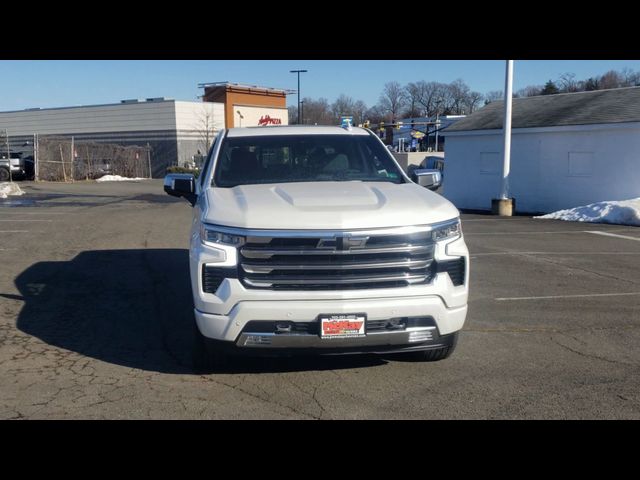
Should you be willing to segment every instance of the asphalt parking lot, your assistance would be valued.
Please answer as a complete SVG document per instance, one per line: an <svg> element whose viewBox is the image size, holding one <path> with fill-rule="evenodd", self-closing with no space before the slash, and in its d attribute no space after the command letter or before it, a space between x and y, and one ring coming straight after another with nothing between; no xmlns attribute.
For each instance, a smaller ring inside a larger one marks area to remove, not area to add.
<svg viewBox="0 0 640 480"><path fill-rule="evenodd" d="M469 315L453 357L436 363L414 363L395 358L370 356L318 358L241 359L225 372L202 376L194 373L191 365L192 307L187 260L191 209L185 201L165 196L160 180L135 183L22 184L28 195L0 200L0 419L603 419L640 419L640 228L463 214L463 229L472 255Z"/></svg>

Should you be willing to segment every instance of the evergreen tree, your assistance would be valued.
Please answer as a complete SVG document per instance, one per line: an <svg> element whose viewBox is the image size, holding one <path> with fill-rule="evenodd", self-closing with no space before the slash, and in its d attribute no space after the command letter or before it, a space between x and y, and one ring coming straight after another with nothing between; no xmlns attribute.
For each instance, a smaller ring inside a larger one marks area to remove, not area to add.
<svg viewBox="0 0 640 480"><path fill-rule="evenodd" d="M592 77L589 77L585 82L585 91L590 91L599 90L599 83L597 79Z"/></svg>
<svg viewBox="0 0 640 480"><path fill-rule="evenodd" d="M559 93L559 89L553 81L549 80L544 86L540 94L543 95L548 95L555 94Z"/></svg>

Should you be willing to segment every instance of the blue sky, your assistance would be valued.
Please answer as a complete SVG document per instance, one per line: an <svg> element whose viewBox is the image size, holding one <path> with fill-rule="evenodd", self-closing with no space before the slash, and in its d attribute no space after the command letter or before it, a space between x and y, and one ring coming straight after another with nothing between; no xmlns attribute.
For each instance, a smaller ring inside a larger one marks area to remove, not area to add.
<svg viewBox="0 0 640 480"><path fill-rule="evenodd" d="M81 60L67 61L46 60L40 61L5 61L0 61L0 111L65 106L116 103L123 99L157 97L163 96L180 100L197 101L202 91L197 85L204 82L227 81L288 89L296 89L296 75L288 72L293 69L307 69L308 73L301 74L302 96L325 97L332 101L342 92L371 106L376 103L385 82L396 80L403 84L419 80L449 82L461 78L474 90L484 93L493 90L502 90L504 86L504 60L418 60L414 61L362 60L279 60L275 61L243 60L197 60L119 61L106 60L88 61ZM550 79L555 80L565 72L575 73L578 80L597 75L612 69L640 70L640 61L610 60L551 60L516 60L514 72L514 90L533 84L542 84ZM288 104L295 104L297 96L290 95Z"/></svg>

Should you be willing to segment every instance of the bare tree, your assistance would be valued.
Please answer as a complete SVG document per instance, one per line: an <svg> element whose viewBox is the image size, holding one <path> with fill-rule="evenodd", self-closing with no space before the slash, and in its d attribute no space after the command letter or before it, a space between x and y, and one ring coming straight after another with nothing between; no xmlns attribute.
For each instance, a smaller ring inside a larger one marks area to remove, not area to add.
<svg viewBox="0 0 640 480"><path fill-rule="evenodd" d="M367 119L374 124L378 124L381 122L388 122L390 119L390 113L389 115L379 103L369 109L366 114Z"/></svg>
<svg viewBox="0 0 640 480"><path fill-rule="evenodd" d="M440 110L442 110L442 104L446 95L447 85L442 83L420 81L415 83L418 94L418 102L423 108L423 112L430 117L436 115L437 105L440 105Z"/></svg>
<svg viewBox="0 0 640 480"><path fill-rule="evenodd" d="M331 125L335 124L331 108L327 99L325 98L320 98L316 100L306 97L303 99L304 103L304 115L306 124Z"/></svg>
<svg viewBox="0 0 640 480"><path fill-rule="evenodd" d="M600 76L590 77L584 80L576 80L575 74L568 72L561 75L557 82L548 81L544 86L540 85L531 85L517 91L515 96L526 97L552 93L567 93L626 87L640 85L640 72L635 72L628 67L620 71L611 70ZM557 91L553 88L557 86Z"/></svg>
<svg viewBox="0 0 640 480"><path fill-rule="evenodd" d="M638 86L640 83L640 72L635 72L629 68L625 68L619 73L622 78L622 82L621 86L625 87Z"/></svg>
<svg viewBox="0 0 640 480"><path fill-rule="evenodd" d="M354 116L354 107L355 103L353 99L345 94L341 94L334 102L331 106L331 111L333 115L334 124L338 124L341 116Z"/></svg>
<svg viewBox="0 0 640 480"><path fill-rule="evenodd" d="M544 86L536 85L530 85L518 90L514 96L519 97L528 97L541 95ZM502 97L504 97L504 93L500 92Z"/></svg>
<svg viewBox="0 0 640 480"><path fill-rule="evenodd" d="M288 119L289 119L288 123L291 125L297 124L298 120L298 109L297 105L292 105L287 107L288 113Z"/></svg>
<svg viewBox="0 0 640 480"><path fill-rule="evenodd" d="M463 103L464 109L463 114L470 114L474 112L478 107L482 101L484 97L481 93L474 91L469 91Z"/></svg>
<svg viewBox="0 0 640 480"><path fill-rule="evenodd" d="M201 110L198 114L195 129L199 138L198 146L202 147L201 153L206 155L210 148L217 133L215 123L213 106L203 104Z"/></svg>
<svg viewBox="0 0 640 480"><path fill-rule="evenodd" d="M436 101L437 106L436 109L440 115L445 115L454 114L456 109L455 104L454 96L454 92L451 84L442 84L441 93Z"/></svg>
<svg viewBox="0 0 640 480"><path fill-rule="evenodd" d="M578 83L575 79L575 74L567 72L561 75L557 83L561 92L566 93L570 93L579 91L579 87Z"/></svg>
<svg viewBox="0 0 640 480"><path fill-rule="evenodd" d="M492 102L501 100L504 96L504 92L503 91L493 90L495 91L490 91L485 94L484 99L484 104L486 105Z"/></svg>
<svg viewBox="0 0 640 480"><path fill-rule="evenodd" d="M421 115L421 101L423 94L421 86L417 83L411 82L405 86L405 90L407 101L407 109L404 116L411 118L418 117Z"/></svg>
<svg viewBox="0 0 640 480"><path fill-rule="evenodd" d="M462 79L458 79L448 85L448 97L449 101L447 107L448 113L457 115L463 113L463 108L470 91L469 87Z"/></svg>
<svg viewBox="0 0 640 480"><path fill-rule="evenodd" d="M357 100L353 106L354 122L356 125L364 123L367 119L366 117L368 108L366 104L361 100Z"/></svg>
<svg viewBox="0 0 640 480"><path fill-rule="evenodd" d="M391 115L392 119L397 119L406 104L406 93L403 87L396 80L385 84L381 96L380 94L379 104L385 111Z"/></svg>
<svg viewBox="0 0 640 480"><path fill-rule="evenodd" d="M608 89L619 88L623 82L623 78L621 76L618 72L614 70L610 70L601 76L599 80L600 89Z"/></svg>

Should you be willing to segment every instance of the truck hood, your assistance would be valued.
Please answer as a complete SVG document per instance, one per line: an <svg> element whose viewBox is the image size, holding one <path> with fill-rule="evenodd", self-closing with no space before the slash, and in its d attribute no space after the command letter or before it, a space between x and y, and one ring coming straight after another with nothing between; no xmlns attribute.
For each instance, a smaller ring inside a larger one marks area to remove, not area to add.
<svg viewBox="0 0 640 480"><path fill-rule="evenodd" d="M379 228L436 223L457 217L460 213L447 199L414 183L396 184L385 182L357 182L314 182L236 186L232 188L217 188L207 189L207 208L204 213L203 222L217 225L259 229L295 229L299 230L322 229L342 230L368 228Z"/></svg>

